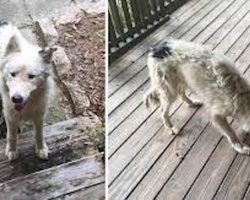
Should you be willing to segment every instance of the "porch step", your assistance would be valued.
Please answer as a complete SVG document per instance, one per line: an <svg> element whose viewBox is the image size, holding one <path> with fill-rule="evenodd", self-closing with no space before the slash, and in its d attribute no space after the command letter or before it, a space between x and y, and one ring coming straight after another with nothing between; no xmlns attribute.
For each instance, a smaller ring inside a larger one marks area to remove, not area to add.
<svg viewBox="0 0 250 200"><path fill-rule="evenodd" d="M32 200L58 199L63 196L69 197L65 199L70 199L70 196L74 195L73 200L82 199L82 194L87 194L93 199L94 195L96 199L102 199L105 193L99 191L104 191L104 168L101 159L101 155L86 158L82 158L78 160L37 172L33 173L29 175L20 177L0 184L0 199L9 200L19 199ZM103 186L102 189L98 188L99 185ZM80 195L76 195L77 192ZM89 190L92 188L94 190Z"/></svg>
<svg viewBox="0 0 250 200"><path fill-rule="evenodd" d="M34 149L34 135L33 131L20 134L18 140L19 158L15 161L9 162L4 154L6 143L6 139L0 140L0 199L9 200L19 199L32 200L56 199L79 200L84 196L90 199L104 199L105 192L104 179L104 174L103 153L99 153L93 146L90 137L99 130L99 123L98 119L92 119L85 117L79 117L74 119L66 120L44 128L44 136L50 151L48 161L42 161L36 157ZM92 157L88 155L93 154Z"/></svg>

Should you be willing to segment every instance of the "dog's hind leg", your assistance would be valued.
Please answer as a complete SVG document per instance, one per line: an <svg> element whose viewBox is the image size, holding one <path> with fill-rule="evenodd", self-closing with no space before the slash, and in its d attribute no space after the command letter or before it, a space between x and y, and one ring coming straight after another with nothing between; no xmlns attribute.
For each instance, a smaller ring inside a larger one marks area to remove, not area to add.
<svg viewBox="0 0 250 200"><path fill-rule="evenodd" d="M6 120L7 130L7 143L5 153L8 158L8 160L12 161L16 159L17 159L18 155L16 147L17 139L17 128L16 123L14 123L10 122L7 118Z"/></svg>
<svg viewBox="0 0 250 200"><path fill-rule="evenodd" d="M167 95L163 95L163 98L161 95L161 99L160 101L162 102L161 105L162 118L164 126L166 131L173 135L178 134L179 130L179 129L174 126L173 125L170 119L169 114L169 110L172 103L172 101L168 97Z"/></svg>
<svg viewBox="0 0 250 200"><path fill-rule="evenodd" d="M213 123L220 131L223 135L225 135L232 147L238 152L242 154L245 154L250 155L250 147L249 147L246 145L241 143L237 137L234 131L228 123L225 117L219 115L215 115L211 118L213 118Z"/></svg>
<svg viewBox="0 0 250 200"><path fill-rule="evenodd" d="M180 98L183 102L186 102L189 106L194 107L198 107L202 105L202 104L201 102L192 100L186 96L188 95L185 94L185 90L186 89L182 88L178 90L178 94Z"/></svg>
<svg viewBox="0 0 250 200"><path fill-rule="evenodd" d="M149 108L151 105L152 104L156 106L159 106L160 104L160 100L156 90L150 89L147 93L144 99L144 102L147 108Z"/></svg>
<svg viewBox="0 0 250 200"><path fill-rule="evenodd" d="M36 148L36 152L37 156L41 159L48 159L48 148L44 139L43 134L43 117L38 117L34 119L33 118L33 122L35 127L35 132Z"/></svg>

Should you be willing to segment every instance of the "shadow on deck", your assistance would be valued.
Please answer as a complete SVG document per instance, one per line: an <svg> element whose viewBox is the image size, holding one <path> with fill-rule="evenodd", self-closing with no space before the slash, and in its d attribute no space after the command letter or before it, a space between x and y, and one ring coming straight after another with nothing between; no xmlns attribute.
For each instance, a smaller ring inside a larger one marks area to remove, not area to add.
<svg viewBox="0 0 250 200"><path fill-rule="evenodd" d="M249 77L250 49L250 2L245 0L191 0L172 14L170 20L117 60L109 67L109 100L108 104L109 124L109 151L109 198L113 200L133 199L160 199L164 200L169 199L173 200L184 199L196 200L204 199L230 199L235 200L250 199L250 161L249 157L237 154L223 137L213 128L209 122L208 116L204 108L194 109L178 101L172 106L171 113L172 122L182 129L180 135L174 136L165 134L158 109L148 111L142 103L143 96L149 88L149 81L146 63L147 53L150 47L155 45L169 37L178 38L208 45L215 50L224 53L234 60L239 70L245 77Z"/></svg>

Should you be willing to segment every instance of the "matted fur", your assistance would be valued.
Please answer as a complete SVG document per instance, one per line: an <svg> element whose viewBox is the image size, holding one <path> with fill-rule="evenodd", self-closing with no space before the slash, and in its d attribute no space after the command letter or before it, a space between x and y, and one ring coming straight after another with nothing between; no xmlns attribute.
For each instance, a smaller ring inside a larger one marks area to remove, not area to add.
<svg viewBox="0 0 250 200"><path fill-rule="evenodd" d="M168 42L150 52L148 58L148 65L151 84L151 88L145 99L146 105L155 104L161 106L163 122L166 129L174 134L178 132L178 128L173 126L169 118L169 106L179 97L184 101L193 106L201 104L194 102L186 96L185 92L188 88L198 96L211 115L212 122L219 130L222 134L226 136L233 147L237 152L249 154L250 149L246 144L242 144L237 137L234 131L227 122L226 117L230 116L240 121L243 132L249 132L250 128L250 87L247 81L239 75L232 62L223 55L214 52L204 46L188 42L177 40L169 40Z"/></svg>
<svg viewBox="0 0 250 200"><path fill-rule="evenodd" d="M16 134L18 126L21 122L31 120L34 124L36 135L36 152L38 157L42 159L48 159L48 149L43 137L43 124L44 118L48 104L54 93L54 83L49 62L53 51L49 49L42 50L37 46L30 43L24 39L17 28L10 23L4 22L6 23L0 23L0 86L3 105L3 111L7 126L7 137L6 154L9 160L13 160L17 158L18 154L17 153L16 142L17 138Z"/></svg>

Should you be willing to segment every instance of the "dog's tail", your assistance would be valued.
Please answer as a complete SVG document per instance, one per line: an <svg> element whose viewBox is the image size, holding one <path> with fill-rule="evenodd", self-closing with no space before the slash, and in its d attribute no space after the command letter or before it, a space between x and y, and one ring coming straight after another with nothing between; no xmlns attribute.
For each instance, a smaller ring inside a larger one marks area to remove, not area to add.
<svg viewBox="0 0 250 200"><path fill-rule="evenodd" d="M158 95L157 91L153 90L151 91L149 91L145 97L144 102L147 108L149 108L152 106L150 105L158 106L160 105L160 101L159 94Z"/></svg>

